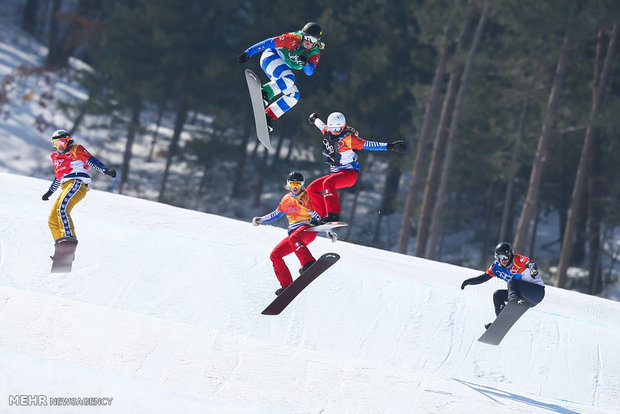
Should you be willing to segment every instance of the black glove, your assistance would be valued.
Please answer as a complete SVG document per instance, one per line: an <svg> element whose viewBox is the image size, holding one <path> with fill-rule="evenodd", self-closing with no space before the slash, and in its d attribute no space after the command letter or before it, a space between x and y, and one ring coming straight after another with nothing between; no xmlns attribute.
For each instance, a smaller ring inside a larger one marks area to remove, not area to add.
<svg viewBox="0 0 620 414"><path fill-rule="evenodd" d="M318 117L316 113L313 113L309 115L308 120L310 124L315 125L314 123L315 121Z"/></svg>
<svg viewBox="0 0 620 414"><path fill-rule="evenodd" d="M399 153L403 153L406 151L407 147L403 140L396 140L398 141L391 142L387 144L387 147L388 151L394 151Z"/></svg>
<svg viewBox="0 0 620 414"><path fill-rule="evenodd" d="M299 59L305 66L308 62L308 57L304 55L299 55Z"/></svg>
<svg viewBox="0 0 620 414"><path fill-rule="evenodd" d="M244 52L238 56L238 60L240 64L244 64L248 62L249 58L250 58L247 52Z"/></svg>
<svg viewBox="0 0 620 414"><path fill-rule="evenodd" d="M42 200L47 201L49 198L53 193L51 190L49 190L42 196Z"/></svg>
<svg viewBox="0 0 620 414"><path fill-rule="evenodd" d="M112 178L116 178L117 174L116 170L114 169L107 169L107 168L102 172L105 174L112 177Z"/></svg>
<svg viewBox="0 0 620 414"><path fill-rule="evenodd" d="M470 284L470 279L466 279L468 280L463 281L461 286L461 290L463 290L465 287L466 286Z"/></svg>

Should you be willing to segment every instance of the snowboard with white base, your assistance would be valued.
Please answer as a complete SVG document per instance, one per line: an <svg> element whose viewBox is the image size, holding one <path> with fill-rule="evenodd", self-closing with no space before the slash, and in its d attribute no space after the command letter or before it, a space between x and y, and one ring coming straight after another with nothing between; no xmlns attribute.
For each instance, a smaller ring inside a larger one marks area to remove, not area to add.
<svg viewBox="0 0 620 414"><path fill-rule="evenodd" d="M348 224L344 222L327 222L329 223L322 224L305 229L305 231L312 232L323 232L323 231L327 232L331 230L336 228L348 226Z"/></svg>
<svg viewBox="0 0 620 414"><path fill-rule="evenodd" d="M498 345L507 333L521 316L530 308L530 304L527 300L520 298L511 299L500 313L495 320L478 340L478 341L492 345Z"/></svg>
<svg viewBox="0 0 620 414"><path fill-rule="evenodd" d="M245 74L252 105L258 140L270 151L272 151L272 147L270 141L269 131L266 118L265 109L262 93L262 85L257 75L249 69L245 69Z"/></svg>

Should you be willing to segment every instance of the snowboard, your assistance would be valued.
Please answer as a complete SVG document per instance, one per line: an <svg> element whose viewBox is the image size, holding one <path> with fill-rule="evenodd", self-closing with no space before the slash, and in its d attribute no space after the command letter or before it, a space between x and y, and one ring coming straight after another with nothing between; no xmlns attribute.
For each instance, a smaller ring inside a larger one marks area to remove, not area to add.
<svg viewBox="0 0 620 414"><path fill-rule="evenodd" d="M511 299L500 313L495 320L478 340L478 341L492 345L498 345L507 333L516 322L530 307L530 303L524 299L519 298L517 299Z"/></svg>
<svg viewBox="0 0 620 414"><path fill-rule="evenodd" d="M287 287L283 292L274 299L272 303L265 308L261 313L264 315L278 315L290 304L297 295L313 281L341 258L337 253L327 253L322 256Z"/></svg>
<svg viewBox="0 0 620 414"><path fill-rule="evenodd" d="M71 272L73 262L78 240L73 237L63 237L56 240L54 256L52 258L53 262L52 264L51 273L67 273Z"/></svg>
<svg viewBox="0 0 620 414"><path fill-rule="evenodd" d="M257 75L249 69L245 69L245 74L252 105L258 139L269 151L273 151L271 146L269 132L266 119L264 102L262 96L262 85Z"/></svg>
<svg viewBox="0 0 620 414"><path fill-rule="evenodd" d="M324 231L326 232L335 228L341 227L348 226L348 224L343 222L330 222L328 223L327 223L308 228L304 231L315 232L320 232Z"/></svg>

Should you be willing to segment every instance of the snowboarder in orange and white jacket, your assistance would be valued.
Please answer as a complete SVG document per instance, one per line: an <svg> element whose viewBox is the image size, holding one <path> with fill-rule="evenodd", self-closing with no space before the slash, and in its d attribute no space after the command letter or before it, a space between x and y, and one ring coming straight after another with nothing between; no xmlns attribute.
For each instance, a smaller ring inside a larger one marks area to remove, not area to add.
<svg viewBox="0 0 620 414"><path fill-rule="evenodd" d="M312 207L309 196L304 187L304 178L302 173L298 171L293 171L288 176L286 187L289 191L281 200L277 208L272 212L261 217L255 217L251 220L253 225L265 224L287 216L289 221L288 234L273 250L270 256L276 276L282 287L275 292L277 296L294 281L283 257L291 253L295 254L299 260L302 267L299 272L300 274L314 263L315 259L307 247L317 236L317 232L305 232L307 228L311 227L310 221L318 216ZM336 233L327 233L330 238L335 241Z"/></svg>

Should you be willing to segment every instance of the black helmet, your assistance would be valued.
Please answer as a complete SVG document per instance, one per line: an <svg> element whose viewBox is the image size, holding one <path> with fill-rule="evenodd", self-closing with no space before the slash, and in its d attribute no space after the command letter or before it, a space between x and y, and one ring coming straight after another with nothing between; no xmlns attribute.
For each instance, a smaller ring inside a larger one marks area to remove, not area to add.
<svg viewBox="0 0 620 414"><path fill-rule="evenodd" d="M61 129L54 132L51 139L54 140L62 138L71 138L69 133L66 131Z"/></svg>
<svg viewBox="0 0 620 414"><path fill-rule="evenodd" d="M509 263L512 262L513 256L513 250L511 245L507 242L500 242L495 248L494 253L495 259L499 261L501 264L501 261L507 258L509 261Z"/></svg>
<svg viewBox="0 0 620 414"><path fill-rule="evenodd" d="M289 174L287 178L287 183L294 182L301 182L303 183L305 181L302 173L298 171L294 171L290 173Z"/></svg>
<svg viewBox="0 0 620 414"><path fill-rule="evenodd" d="M322 33L321 28L317 23L313 22L309 22L303 27L302 32L305 38L305 36L311 36L317 39L317 43L320 38Z"/></svg>

